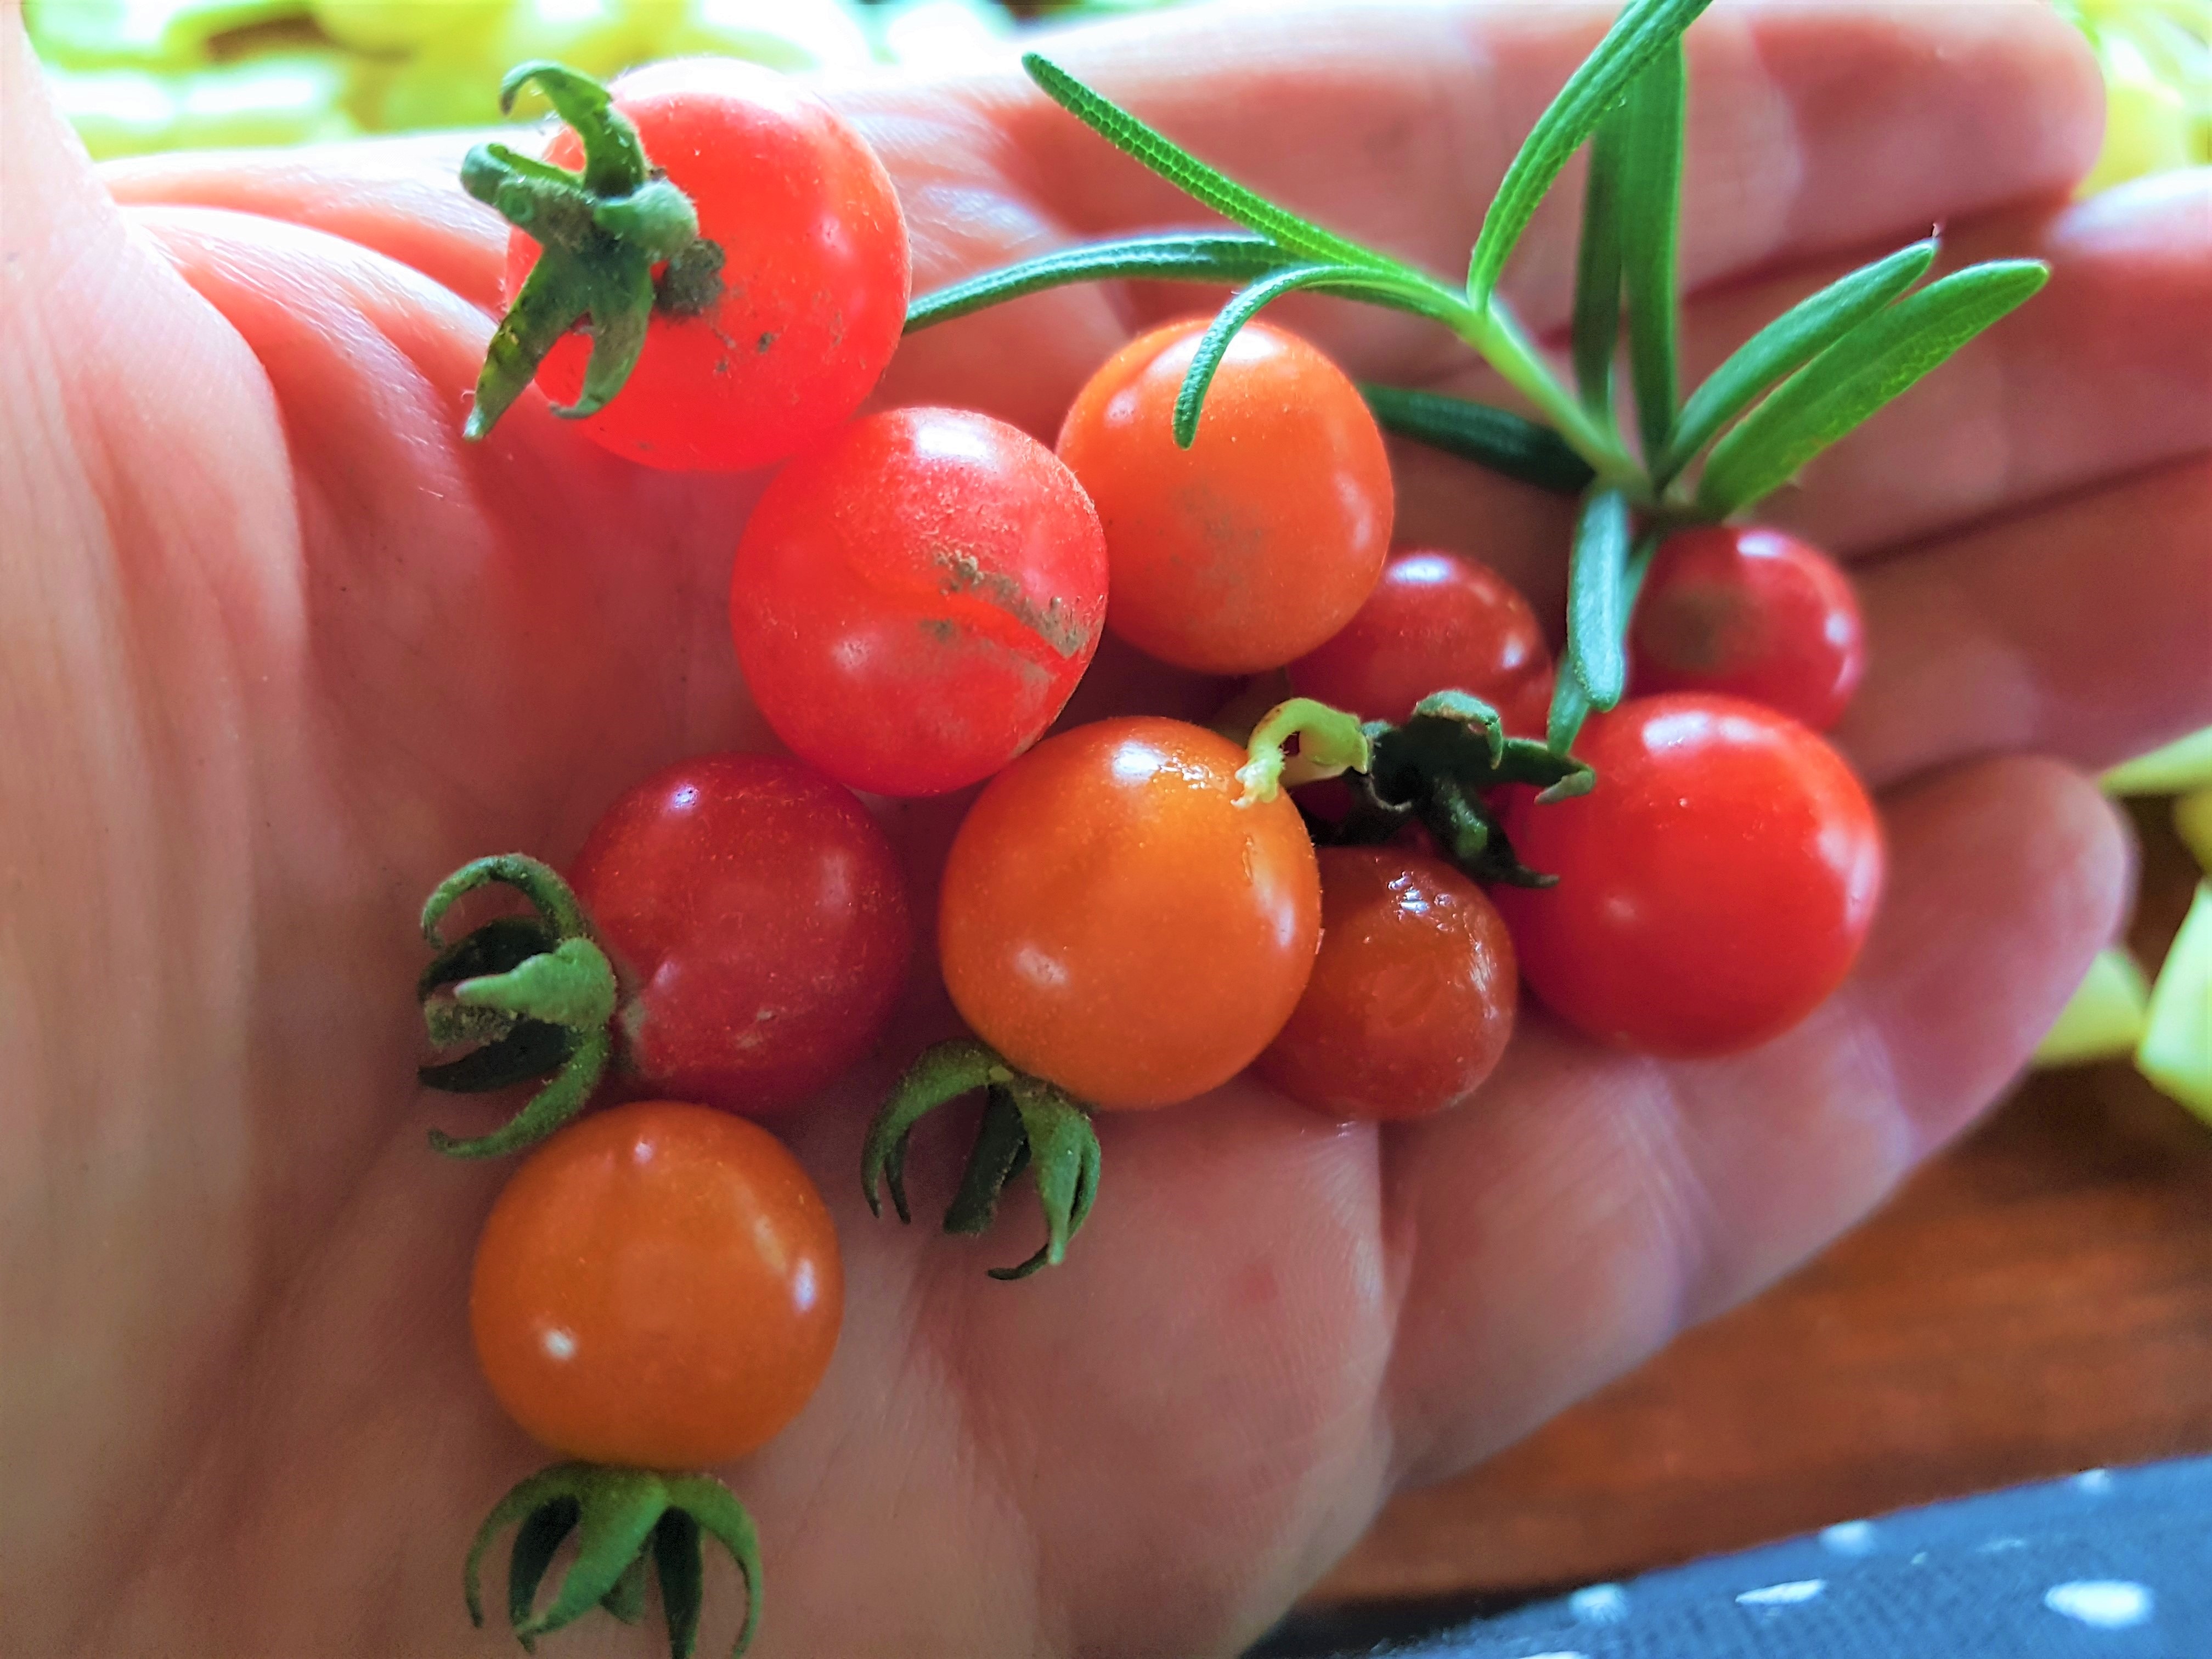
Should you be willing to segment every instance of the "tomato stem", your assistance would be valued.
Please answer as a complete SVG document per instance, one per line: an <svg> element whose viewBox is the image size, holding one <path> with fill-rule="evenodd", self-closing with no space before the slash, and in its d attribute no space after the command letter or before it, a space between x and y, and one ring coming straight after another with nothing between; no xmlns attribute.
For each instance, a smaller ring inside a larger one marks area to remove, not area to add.
<svg viewBox="0 0 2212 1659"><path fill-rule="evenodd" d="M480 1628L484 1622L481 1589L482 1560L492 1540L509 1526L517 1528L509 1567L507 1621L526 1651L538 1637L563 1628L597 1606L631 1625L643 1618L647 1552L659 1581L668 1624L672 1659L690 1659L696 1647L703 1580L702 1536L712 1536L731 1553L747 1589L747 1613L731 1658L743 1655L757 1632L761 1609L761 1571L757 1534L748 1514L727 1487L705 1474L678 1474L580 1462L554 1464L518 1484L495 1505L473 1540L465 1564L464 1590L470 1618ZM539 1586L556 1553L572 1532L578 1535L577 1553L544 1612L534 1611Z"/></svg>
<svg viewBox="0 0 2212 1659"><path fill-rule="evenodd" d="M1270 710L1254 728L1248 746L1249 759L1237 773L1242 789L1236 804L1245 807L1273 800L1281 788L1341 775L1346 770L1364 771L1371 762L1368 734L1358 717L1310 698L1291 697ZM1295 737L1299 745L1296 757L1287 755L1285 746Z"/></svg>
<svg viewBox="0 0 2212 1659"><path fill-rule="evenodd" d="M484 437L526 386L553 345L580 323L588 325L592 348L578 401L554 411L570 419L594 414L622 390L642 351L651 316L657 308L687 315L708 309L722 292L721 249L699 238L696 211L686 194L650 166L636 130L598 81L559 64L540 61L519 65L504 78L500 94L504 112L524 86L535 82L582 143L586 162L580 173L561 168L491 142L471 148L460 168L463 186L540 244L542 252L490 341L464 435L473 442Z"/></svg>

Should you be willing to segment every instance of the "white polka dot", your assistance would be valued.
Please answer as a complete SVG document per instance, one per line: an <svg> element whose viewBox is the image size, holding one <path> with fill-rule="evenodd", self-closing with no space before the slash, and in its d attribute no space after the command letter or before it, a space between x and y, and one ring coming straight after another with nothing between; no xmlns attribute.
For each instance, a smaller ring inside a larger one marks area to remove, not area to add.
<svg viewBox="0 0 2212 1659"><path fill-rule="evenodd" d="M1863 1557L1874 1553L1877 1546L1876 1532L1873 1523L1862 1519L1828 1526L1820 1534L1820 1543L1832 1553L1852 1557Z"/></svg>
<svg viewBox="0 0 2212 1659"><path fill-rule="evenodd" d="M1569 1597L1569 1607L1579 1620L1589 1623L1607 1624L1618 1622L1626 1618L1629 1611L1627 1593L1617 1583L1601 1583L1577 1590Z"/></svg>
<svg viewBox="0 0 2212 1659"><path fill-rule="evenodd" d="M2110 1492L2113 1485L2113 1478L2108 1469L2099 1468L2085 1471L2074 1477L2071 1483L2075 1487L2087 1493L2101 1494Z"/></svg>
<svg viewBox="0 0 2212 1659"><path fill-rule="evenodd" d="M2143 1585L2128 1581L2092 1580L2070 1582L2052 1587L2044 1596L2044 1603L2050 1610L2095 1629L2124 1629L2143 1624L2151 1618L2154 1604L2152 1592Z"/></svg>
<svg viewBox="0 0 2212 1659"><path fill-rule="evenodd" d="M1739 1605L1749 1607L1771 1607L1798 1604L1816 1598L1826 1589L1825 1579L1815 1578L1779 1583L1741 1593L1734 1598Z"/></svg>
<svg viewBox="0 0 2212 1659"><path fill-rule="evenodd" d="M1992 1554L2009 1552L2027 1547L2026 1540L2014 1536L2002 1536L1990 1540L1978 1547L1977 1553L1983 1554Z"/></svg>

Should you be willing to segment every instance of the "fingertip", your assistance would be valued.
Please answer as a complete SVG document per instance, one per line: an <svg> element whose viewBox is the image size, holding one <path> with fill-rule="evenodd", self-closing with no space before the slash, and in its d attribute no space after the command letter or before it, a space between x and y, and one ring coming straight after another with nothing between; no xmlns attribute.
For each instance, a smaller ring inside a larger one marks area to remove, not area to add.
<svg viewBox="0 0 2212 1659"><path fill-rule="evenodd" d="M2095 952L2110 943L2124 923L2135 885L2136 851L2130 829L2087 776L2055 760L2014 755L1960 766L1901 793L1887 804L1893 879L1872 939L1846 996L1887 1055L1900 1107L1917 1140L1916 1158L1949 1139L1981 1112L2019 1070L2080 981Z"/></svg>

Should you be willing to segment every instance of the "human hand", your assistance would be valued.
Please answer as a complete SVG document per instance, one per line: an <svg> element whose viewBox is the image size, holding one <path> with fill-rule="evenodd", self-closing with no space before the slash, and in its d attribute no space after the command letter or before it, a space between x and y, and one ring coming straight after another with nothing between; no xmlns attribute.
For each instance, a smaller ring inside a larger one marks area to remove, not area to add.
<svg viewBox="0 0 2212 1659"><path fill-rule="evenodd" d="M20 27L0 16L0 1048L15 1067L0 1114L2 1604L21 1652L284 1655L507 1652L462 1622L457 1564L485 1506L541 1459L475 1377L464 1311L470 1248L504 1170L434 1161L424 1130L484 1127L411 1086L420 896L465 857L513 846L563 858L619 790L678 756L766 741L734 670L724 617L727 562L756 483L653 475L608 458L529 397L480 449L459 442L506 232L453 184L460 140L150 161L112 171L112 205L39 99ZM854 1176L872 1094L944 1016L925 972L881 1062L785 1130L840 1213L849 1288L842 1347L808 1411L732 1479L762 1525L769 1607L759 1653L1205 1653L1248 1641L1357 1535L1389 1491L1462 1468L1792 1265L1854 1220L1996 1093L2115 925L2128 885L2125 837L2075 766L2098 766L2212 717L2203 641L2212 607L2212 195L2202 173L2061 206L2095 149L2097 83L2078 39L2043 6L1725 9L1692 31L1685 353L1693 371L1858 255L1946 225L1960 253L2049 258L2051 288L1820 465L1776 515L1857 564L1874 666L1840 738L1884 799L1893 874L1875 939L1845 990L1790 1036L1734 1061L1674 1066L1591 1049L1529 1006L1506 1061L1473 1105L1428 1123L1337 1128L1241 1082L1183 1109L1102 1118L1107 1193L1064 1268L1018 1287L981 1275L1012 1253L868 1220ZM1068 67L1264 191L1435 270L1454 269L1516 138L1604 25L1602 8L1267 8L1154 16L1060 40ZM922 287L1073 237L1184 222L1187 205L1027 89L1012 71L839 89L902 186ZM1080 380L1137 326L1191 305L1188 289L1044 295L915 338L882 395L981 406L1048 437ZM1557 608L1566 509L1456 462L1400 451L1400 535L1479 552ZM1316 302L1285 313L1361 376L1483 392L1455 349L1413 320ZM1109 649L1079 709L1203 712L1218 689ZM1534 226L1508 288L1534 325L1565 324L1573 216L1552 208ZM899 812L921 912L957 803ZM557 1637L561 1653L651 1651L655 1638L597 1620ZM948 1133L916 1151L916 1192L949 1190ZM708 1640L734 1625L728 1584L710 1591Z"/></svg>

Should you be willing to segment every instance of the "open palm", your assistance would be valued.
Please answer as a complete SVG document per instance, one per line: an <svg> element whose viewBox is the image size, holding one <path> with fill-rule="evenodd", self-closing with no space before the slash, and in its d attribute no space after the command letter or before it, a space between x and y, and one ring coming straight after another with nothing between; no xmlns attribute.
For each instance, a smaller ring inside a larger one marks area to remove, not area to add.
<svg viewBox="0 0 2212 1659"><path fill-rule="evenodd" d="M531 396L479 450L457 436L495 296L502 228L453 185L457 140L142 162L97 180L44 104L10 0L0 9L0 1601L18 1654L431 1655L512 1650L462 1621L458 1561L483 1510L539 1459L474 1376L464 1310L470 1249L503 1170L434 1159L426 1127L483 1128L487 1107L415 1091L414 905L463 858L513 847L564 858L616 793L674 757L766 741L734 670L723 616L727 563L756 483L656 476L604 456ZM1946 225L1971 253L2038 252L2057 267L2048 293L1819 467L1781 515L1862 564L1875 667L1843 738L1887 806L1893 890L1860 972L1804 1029L1736 1061L1674 1066L1593 1050L1529 1010L1505 1066L1472 1107L1424 1125L1336 1128L1242 1083L1177 1110L1103 1121L1104 1196L1065 1268L1015 1286L981 1272L1028 1251L1027 1231L968 1244L868 1220L854 1179L869 1094L945 1016L925 981L878 1067L787 1128L841 1215L850 1287L843 1343L820 1395L785 1437L730 1476L762 1523L770 1599L763 1654L1199 1653L1234 1650L1351 1542L1389 1492L1480 1458L1832 1237L1995 1094L2116 921L2127 887L2125 838L2081 776L2020 749L2094 766L2212 717L2204 641L2212 617L2212 219L2203 176L2062 209L2097 139L2094 72L2065 25L2031 4L1721 11L1694 33L1686 261L1693 368L1861 253ZM1595 7L1285 11L1274 4L1135 21L1061 42L1068 64L1263 190L1437 270L1456 264L1516 139L1604 24ZM1189 221L1180 200L1027 91L1012 71L839 89L900 182L924 284L1077 236ZM1079 380L1137 325L1192 301L1190 290L1060 292L917 337L884 395L981 406L1048 436ZM1565 508L1450 462L1401 453L1401 533L1480 553L1556 603ZM1486 389L1425 325L1321 301L1288 314L1364 377ZM1218 691L1109 651L1081 707L1201 709ZM1516 267L1515 298L1539 326L1563 321L1571 216L1547 208ZM957 803L897 819L922 894ZM561 1653L650 1652L657 1638L596 1620L556 1638ZM926 1134L913 1181L941 1198L951 1151ZM735 1584L710 1579L708 1637L735 1628Z"/></svg>

